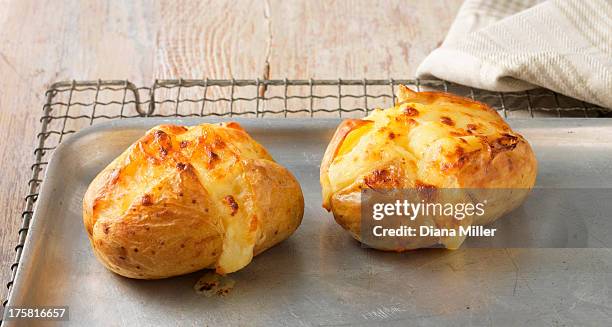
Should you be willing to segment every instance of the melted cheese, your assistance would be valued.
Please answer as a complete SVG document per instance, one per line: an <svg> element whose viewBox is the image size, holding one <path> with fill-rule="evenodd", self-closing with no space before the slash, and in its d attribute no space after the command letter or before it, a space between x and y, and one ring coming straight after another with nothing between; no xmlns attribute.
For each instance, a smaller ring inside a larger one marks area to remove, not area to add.
<svg viewBox="0 0 612 327"><path fill-rule="evenodd" d="M499 138L504 133L511 132L508 126L497 113L476 103L456 103L452 99L427 103L423 101L407 101L385 110L374 110L366 119L374 123L361 126L350 132L341 144L328 170L332 193L342 189L370 173L378 167L387 165L391 162L405 162L406 171L413 183L417 181L442 187L459 187L453 179L448 177L444 170L457 166L461 155L478 152L485 153L490 150L486 140Z"/></svg>

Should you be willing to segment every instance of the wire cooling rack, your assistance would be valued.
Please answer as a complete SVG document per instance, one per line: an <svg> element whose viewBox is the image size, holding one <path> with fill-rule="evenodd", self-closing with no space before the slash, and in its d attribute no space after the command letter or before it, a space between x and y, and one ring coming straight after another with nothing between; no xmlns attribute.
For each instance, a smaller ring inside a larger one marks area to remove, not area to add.
<svg viewBox="0 0 612 327"><path fill-rule="evenodd" d="M19 231L14 262L11 266L11 277L7 284L9 296L20 259L45 169L53 150L67 137L82 128L105 120L141 117L193 117L216 116L291 117L363 117L372 109L388 107L394 102L397 85L404 84L416 90L440 90L468 97L488 104L505 117L514 118L563 117L610 117L611 110L566 97L544 89L513 93L503 93L489 92L440 81L424 80L287 80L192 80L180 79L176 80L157 80L151 87L139 87L126 80L71 81L54 83L46 92L46 102L43 109L37 147L33 151L35 159L31 166L32 174L28 184L29 190L25 198L25 206Z"/></svg>

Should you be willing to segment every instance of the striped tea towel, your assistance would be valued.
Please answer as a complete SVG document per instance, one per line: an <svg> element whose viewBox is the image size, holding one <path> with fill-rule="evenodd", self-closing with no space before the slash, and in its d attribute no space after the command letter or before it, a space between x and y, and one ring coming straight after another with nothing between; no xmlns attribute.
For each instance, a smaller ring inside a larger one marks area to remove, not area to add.
<svg viewBox="0 0 612 327"><path fill-rule="evenodd" d="M437 78L478 88L496 91L521 91L541 86L562 94L612 109L612 0L467 0L462 6L443 44L426 58L417 69L417 77L422 78Z"/></svg>

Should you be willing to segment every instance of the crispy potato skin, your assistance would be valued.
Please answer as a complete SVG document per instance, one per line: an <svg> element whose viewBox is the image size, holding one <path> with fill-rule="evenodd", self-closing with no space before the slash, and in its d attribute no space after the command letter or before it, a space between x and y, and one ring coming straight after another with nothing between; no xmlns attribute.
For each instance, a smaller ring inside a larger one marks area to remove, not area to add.
<svg viewBox="0 0 612 327"><path fill-rule="evenodd" d="M289 237L300 225L304 209L303 195L298 182L288 170L274 162L265 149L251 138L236 122L218 125L208 124L190 127L163 125L152 128L97 175L88 188L83 201L83 220L90 242L97 257L108 269L122 276L140 279L156 279L174 276L212 267L222 274L233 272L245 266L256 255Z"/></svg>
<svg viewBox="0 0 612 327"><path fill-rule="evenodd" d="M436 216L431 224L440 227L456 228L460 225L484 225L492 222L521 204L535 183L537 172L537 162L529 143L520 135L512 130L496 111L484 104L450 94L438 92L415 92L404 86L400 86L399 101L394 107L384 110L377 110L363 120L348 120L341 123L329 144L322 161L320 173L324 208L332 212L337 223L360 241L361 214L360 201L361 190L366 188L377 189L512 189L512 192L490 192L485 215L460 221ZM381 250L400 251L442 244L448 248L458 248L464 238L429 238L413 239L410 244L403 244ZM471 194L463 193L453 198L431 199L440 203L464 201Z"/></svg>

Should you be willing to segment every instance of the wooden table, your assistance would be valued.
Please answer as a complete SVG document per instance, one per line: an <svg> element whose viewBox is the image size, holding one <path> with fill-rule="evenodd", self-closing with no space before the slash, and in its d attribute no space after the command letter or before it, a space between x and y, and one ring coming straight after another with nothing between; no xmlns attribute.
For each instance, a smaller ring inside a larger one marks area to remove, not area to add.
<svg viewBox="0 0 612 327"><path fill-rule="evenodd" d="M54 81L77 79L128 79L139 85L150 85L155 78L325 78L411 78L421 60L442 41L463 0L326 1L256 1L171 1L31 0L0 0L0 140L0 165L4 176L0 180L0 282L8 281L22 211L34 148L45 90ZM0 287L0 298L6 298L6 288Z"/></svg>

